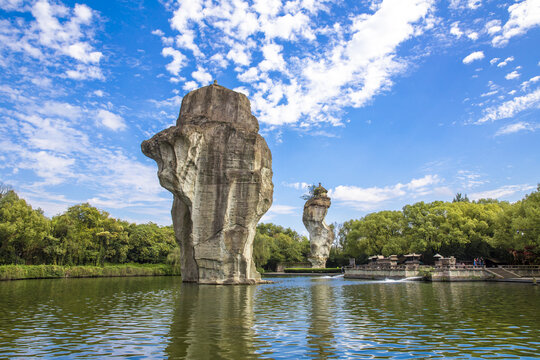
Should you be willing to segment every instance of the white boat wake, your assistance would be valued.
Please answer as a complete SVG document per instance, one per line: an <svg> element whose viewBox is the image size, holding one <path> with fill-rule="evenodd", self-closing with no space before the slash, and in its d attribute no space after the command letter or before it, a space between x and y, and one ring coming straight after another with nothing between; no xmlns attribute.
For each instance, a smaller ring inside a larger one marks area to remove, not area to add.
<svg viewBox="0 0 540 360"><path fill-rule="evenodd" d="M344 277L344 274L338 274L340 275L330 276L321 276L320 279L331 279L340 278Z"/></svg>

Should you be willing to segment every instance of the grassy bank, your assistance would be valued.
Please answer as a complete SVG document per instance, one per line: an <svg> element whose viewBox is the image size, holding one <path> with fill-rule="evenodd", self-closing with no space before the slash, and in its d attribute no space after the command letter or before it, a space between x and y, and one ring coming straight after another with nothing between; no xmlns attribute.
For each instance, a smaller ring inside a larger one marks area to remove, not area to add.
<svg viewBox="0 0 540 360"><path fill-rule="evenodd" d="M180 271L169 264L111 264L103 266L68 266L46 265L0 265L0 280L36 279L53 278L69 278L92 277L117 277L140 276L163 276L180 275Z"/></svg>

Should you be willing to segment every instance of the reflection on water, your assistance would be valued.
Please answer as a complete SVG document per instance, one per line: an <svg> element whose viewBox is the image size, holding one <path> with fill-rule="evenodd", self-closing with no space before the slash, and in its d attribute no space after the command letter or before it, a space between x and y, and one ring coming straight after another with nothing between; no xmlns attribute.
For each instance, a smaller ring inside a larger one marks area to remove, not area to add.
<svg viewBox="0 0 540 360"><path fill-rule="evenodd" d="M284 358L514 358L537 357L540 352L540 288L529 284L384 282L310 277L277 278L275 284L254 286L218 286L182 284L179 278L156 277L150 278L36 280L0 282L0 358L109 358L120 357L141 358L223 358L227 359Z"/></svg>
<svg viewBox="0 0 540 360"><path fill-rule="evenodd" d="M253 295L255 290L255 286L222 286L187 284L183 284L175 308L169 334L169 342L166 349L169 358L209 359L218 354L223 358L236 359L252 358L255 351L253 340L255 335L253 329Z"/></svg>
<svg viewBox="0 0 540 360"><path fill-rule="evenodd" d="M333 327L335 322L332 312L334 305L332 300L336 297L333 295L334 287L328 286L326 278L315 282L310 288L311 307L308 320L309 324L307 337L309 350L309 354L315 357L319 356L325 358L329 358L335 355L337 350L334 347L335 342L334 335L334 331Z"/></svg>

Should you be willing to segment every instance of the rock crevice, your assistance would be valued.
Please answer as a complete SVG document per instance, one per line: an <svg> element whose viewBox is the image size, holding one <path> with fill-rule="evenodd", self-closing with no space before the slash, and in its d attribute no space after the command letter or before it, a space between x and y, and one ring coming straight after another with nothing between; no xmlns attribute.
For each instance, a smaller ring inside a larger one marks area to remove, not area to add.
<svg viewBox="0 0 540 360"><path fill-rule="evenodd" d="M260 274L256 271L252 256L256 224L271 206L273 192L271 154L266 142L258 132L259 127L256 119L251 113L249 100L244 95L215 84L191 92L184 97L176 126L170 127L142 143L142 152L157 162L159 183L174 195L172 211L173 224L177 240L182 250L182 281L212 284L245 284L261 282Z"/></svg>

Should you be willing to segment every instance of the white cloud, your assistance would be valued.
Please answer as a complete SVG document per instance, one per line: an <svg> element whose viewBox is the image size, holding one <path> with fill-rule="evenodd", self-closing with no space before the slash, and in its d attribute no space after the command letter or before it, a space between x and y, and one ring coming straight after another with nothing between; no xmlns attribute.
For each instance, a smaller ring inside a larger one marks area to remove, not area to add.
<svg viewBox="0 0 540 360"><path fill-rule="evenodd" d="M510 118L521 112L529 109L540 108L540 89L538 89L521 97L516 97L497 106L488 108L484 110L484 115L476 122L479 124L489 121L495 121L501 119Z"/></svg>
<svg viewBox="0 0 540 360"><path fill-rule="evenodd" d="M242 44L235 44L229 51L226 56L227 58L233 62L238 65L244 66L248 66L250 64L251 60L251 55L248 48L247 48Z"/></svg>
<svg viewBox="0 0 540 360"><path fill-rule="evenodd" d="M484 58L484 54L483 51L475 51L467 56L462 60L464 64L469 64L473 62L473 61L480 60Z"/></svg>
<svg viewBox="0 0 540 360"><path fill-rule="evenodd" d="M505 59L506 60L500 62L497 66L498 67L503 67L507 65L509 64L507 63L514 61L514 57L512 56L509 57Z"/></svg>
<svg viewBox="0 0 540 360"><path fill-rule="evenodd" d="M474 10L478 8L482 5L482 1L480 0L450 0L449 8L454 9L469 9Z"/></svg>
<svg viewBox="0 0 540 360"><path fill-rule="evenodd" d="M107 127L110 129L115 131L120 130L125 130L126 126L124 119L120 116L107 110L101 109L97 113L97 117L100 121L102 125Z"/></svg>
<svg viewBox="0 0 540 360"><path fill-rule="evenodd" d="M459 27L459 22L453 22L451 26L450 33L458 38L460 38L463 34Z"/></svg>
<svg viewBox="0 0 540 360"><path fill-rule="evenodd" d="M492 65L494 64L499 60L501 59L499 58L493 58L490 60L490 64Z"/></svg>
<svg viewBox="0 0 540 360"><path fill-rule="evenodd" d="M466 189L470 189L488 183L488 181L486 180L482 180L482 176L479 174L472 171L466 170L459 170L457 175L456 176L457 180L461 182L461 187Z"/></svg>
<svg viewBox="0 0 540 360"><path fill-rule="evenodd" d="M523 131L534 131L538 127L536 126L526 122L518 122L516 123L510 124L502 127L496 132L495 136L506 135L515 133Z"/></svg>
<svg viewBox="0 0 540 360"><path fill-rule="evenodd" d="M407 184L406 185L409 190L417 190L426 186L436 184L440 182L440 178L436 175L427 175L422 178L412 180Z"/></svg>
<svg viewBox="0 0 540 360"><path fill-rule="evenodd" d="M293 214L298 209L297 207L285 205L273 204L269 210L270 213L277 214Z"/></svg>
<svg viewBox="0 0 540 360"><path fill-rule="evenodd" d="M520 74L516 71L512 71L512 72L507 74L505 77L507 80L511 80L516 79L520 77Z"/></svg>
<svg viewBox="0 0 540 360"><path fill-rule="evenodd" d="M261 219L260 222L267 222L271 220L277 216L275 215L283 215L300 214L300 210L296 207L293 206L276 204L274 203Z"/></svg>
<svg viewBox="0 0 540 360"><path fill-rule="evenodd" d="M479 34L476 32L472 31L467 33L467 37L472 40L475 41L479 38Z"/></svg>
<svg viewBox="0 0 540 360"><path fill-rule="evenodd" d="M164 100L159 101L155 100L148 100L153 103L158 107L172 107L176 110L181 105L182 97L178 95L176 95L172 97Z"/></svg>
<svg viewBox="0 0 540 360"><path fill-rule="evenodd" d="M99 97L103 97L104 96L104 92L101 90L96 90L92 93L95 95Z"/></svg>
<svg viewBox="0 0 540 360"><path fill-rule="evenodd" d="M66 187L84 189L80 196L88 196L93 204L100 204L112 209L128 209L133 212L144 210L145 214L140 218L156 221L157 213L164 224L170 223L170 216L166 216L171 202L170 196L160 186L156 175L157 167L153 161L141 162L135 159L117 143L110 145L100 137L102 132L92 125L98 123L114 130L126 129L125 120L118 114L112 112L110 103L103 109L96 108L96 94L86 88L69 94L74 100L48 100L52 96L67 99L63 94L57 95L54 88L45 92L29 83L16 82L9 85L0 85L0 118L0 165L2 172L16 178L16 190L34 205L42 207L48 215L54 215L71 205L89 200L85 198L67 199L55 192L65 191ZM84 8L79 16L84 17ZM104 92L97 94L105 96Z"/></svg>
<svg viewBox="0 0 540 360"><path fill-rule="evenodd" d="M303 127L319 122L341 125L338 115L347 107L362 107L378 94L390 89L393 84L392 77L407 70L409 61L397 55L400 46L409 39L420 36L428 29L433 28L434 19L432 14L435 2L431 0L383 0L374 9L374 13L355 14L345 17L337 17L325 26L319 23L318 11L329 11L325 6L329 1L258 2L250 3L238 0L233 2L192 1L188 3L182 2L174 12L170 26L181 34L198 35L192 39L209 57L197 60L199 66L232 66L238 79L246 83L252 99L252 108L260 121L272 125L296 123ZM181 49L190 49L189 41L175 44ZM301 39L302 47L298 46Z"/></svg>
<svg viewBox="0 0 540 360"><path fill-rule="evenodd" d="M50 88L52 84L52 80L50 78L40 77L36 77L31 79L31 82L35 85L39 87L46 88Z"/></svg>
<svg viewBox="0 0 540 360"><path fill-rule="evenodd" d="M308 188L311 184L309 184L305 182L297 182L291 183L283 182L282 185L293 188L297 190L307 190Z"/></svg>
<svg viewBox="0 0 540 360"><path fill-rule="evenodd" d="M486 93L482 93L481 96L482 97L486 97L494 95L498 93L500 91L496 90L494 90Z"/></svg>
<svg viewBox="0 0 540 360"><path fill-rule="evenodd" d="M90 79L104 80L105 78L102 72L101 68L94 66L89 66L78 64L75 70L66 70L66 76L74 80L92 80Z"/></svg>
<svg viewBox="0 0 540 360"><path fill-rule="evenodd" d="M468 8L472 9L476 9L482 5L482 1L480 0L468 0L467 3Z"/></svg>
<svg viewBox="0 0 540 360"><path fill-rule="evenodd" d="M205 86L210 84L212 81L212 76L205 69L200 66L198 66L196 71L192 73L192 77L197 81Z"/></svg>
<svg viewBox="0 0 540 360"><path fill-rule="evenodd" d="M23 0L0 0L0 9L2 9L6 11L19 10L20 10L23 4Z"/></svg>
<svg viewBox="0 0 540 360"><path fill-rule="evenodd" d="M194 81L189 81L184 84L183 89L187 91L191 91L196 89L200 86Z"/></svg>
<svg viewBox="0 0 540 360"><path fill-rule="evenodd" d="M76 4L72 9L60 3L41 0L16 6L17 2L12 1L4 2L2 6L6 11L18 11L14 14L8 12L6 20L1 20L0 43L0 50L11 55L10 58L20 58L20 53L30 56L36 62L35 67L42 71L44 65L50 68L63 69L71 67L63 75L75 80L104 79L103 72L99 66L104 54L93 47L96 42L94 38L96 18L94 10L84 4ZM0 56L0 66L9 66L12 71L24 72L30 70L26 67L19 68L15 63L3 64Z"/></svg>
<svg viewBox="0 0 540 360"><path fill-rule="evenodd" d="M281 53L283 48L281 45L273 44L268 44L264 45L262 49L264 60L260 62L259 67L262 72L267 72L272 70L276 70L283 71L285 68L285 62Z"/></svg>
<svg viewBox="0 0 540 360"><path fill-rule="evenodd" d="M486 199L490 198L495 199L506 198L520 192L524 192L535 188L535 186L524 184L520 185L507 185L491 190L480 192L470 194L469 197L471 200Z"/></svg>
<svg viewBox="0 0 540 360"><path fill-rule="evenodd" d="M492 35L501 31L502 29L500 20L491 20L485 24L485 31L490 35Z"/></svg>
<svg viewBox="0 0 540 360"><path fill-rule="evenodd" d="M531 78L527 81L524 81L521 85L522 90L524 90L524 91L528 89L530 85L535 83L539 81L540 81L540 76L535 76Z"/></svg>
<svg viewBox="0 0 540 360"><path fill-rule="evenodd" d="M69 20L62 23L60 19L65 18L70 16L71 10L62 5L52 4L45 0L39 0L33 6L31 11L36 20L36 27L41 45L60 51L60 52L84 63L90 62L98 64L103 54L98 51L92 51L93 47L87 42L80 41L84 36L80 25L89 25L94 11L85 5L77 4L73 10L73 14Z"/></svg>
<svg viewBox="0 0 540 360"><path fill-rule="evenodd" d="M36 153L31 153L29 157L35 162L29 166L34 170L38 176L44 178L48 185L56 185L62 183L66 177L73 177L71 166L74 164L75 160L71 158L56 156L44 151L41 151ZM21 168L25 166L25 164L21 164Z"/></svg>
<svg viewBox="0 0 540 360"><path fill-rule="evenodd" d="M68 46L67 49L67 53L72 57L84 63L89 63L87 62L95 63L99 63L102 56L102 52L91 52L91 46L87 43L78 42Z"/></svg>
<svg viewBox="0 0 540 360"><path fill-rule="evenodd" d="M215 63L221 68L225 68L227 67L229 63L228 62L225 58L223 54L217 53L218 54L214 54L210 59L211 61Z"/></svg>
<svg viewBox="0 0 540 360"><path fill-rule="evenodd" d="M251 67L243 73L238 75L238 79L243 82L248 83L252 83L259 80L259 72L257 67Z"/></svg>
<svg viewBox="0 0 540 360"><path fill-rule="evenodd" d="M176 43L178 47L185 48L191 50L196 57L202 57L203 53L200 51L199 47L195 42L195 38L196 36L194 31L190 30L186 30L181 34L176 37Z"/></svg>
<svg viewBox="0 0 540 360"><path fill-rule="evenodd" d="M72 120L76 120L80 118L83 114L83 110L81 107L64 102L50 101L46 101L41 104L37 105L37 104L30 105L32 111L48 117L59 117L66 118Z"/></svg>
<svg viewBox="0 0 540 360"><path fill-rule="evenodd" d="M395 185L383 187L377 187L363 188L355 186L345 186L341 185L329 191L329 196L335 201L354 208L365 211L369 210L373 210L379 207L385 202L408 196L411 197L423 196L434 193L441 190L434 187L442 181L437 175L427 175L421 178L412 180L406 184L399 183Z"/></svg>
<svg viewBox="0 0 540 360"><path fill-rule="evenodd" d="M180 71L185 64L186 58L181 52L171 47L167 47L162 49L162 55L165 57L170 56L174 59L166 66L166 68L172 75L178 75Z"/></svg>
<svg viewBox="0 0 540 360"><path fill-rule="evenodd" d="M510 18L502 28L502 34L495 36L492 40L492 44L495 46L505 46L512 37L524 34L530 29L537 26L540 26L540 2L537 0L525 0L523 1L509 6L508 10Z"/></svg>

